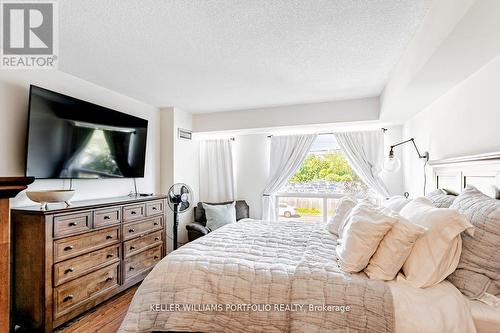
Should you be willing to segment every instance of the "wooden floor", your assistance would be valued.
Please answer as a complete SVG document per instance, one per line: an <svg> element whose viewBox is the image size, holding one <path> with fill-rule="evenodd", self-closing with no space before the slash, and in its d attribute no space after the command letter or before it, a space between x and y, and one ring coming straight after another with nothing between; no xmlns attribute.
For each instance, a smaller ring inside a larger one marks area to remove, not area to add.
<svg viewBox="0 0 500 333"><path fill-rule="evenodd" d="M53 331L55 333L116 333L124 318L131 301L139 285L136 285L107 301L95 308L87 312Z"/></svg>

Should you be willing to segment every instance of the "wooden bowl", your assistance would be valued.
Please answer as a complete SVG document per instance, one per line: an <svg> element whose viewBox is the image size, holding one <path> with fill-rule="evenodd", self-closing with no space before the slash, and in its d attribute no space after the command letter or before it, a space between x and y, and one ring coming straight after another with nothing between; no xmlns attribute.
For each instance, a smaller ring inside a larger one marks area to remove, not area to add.
<svg viewBox="0 0 500 333"><path fill-rule="evenodd" d="M40 209L45 210L47 209L47 203L54 203L65 202L68 206L71 205L70 200L75 195L75 190L46 190L44 191L27 191L26 194L29 199L40 204L41 205Z"/></svg>

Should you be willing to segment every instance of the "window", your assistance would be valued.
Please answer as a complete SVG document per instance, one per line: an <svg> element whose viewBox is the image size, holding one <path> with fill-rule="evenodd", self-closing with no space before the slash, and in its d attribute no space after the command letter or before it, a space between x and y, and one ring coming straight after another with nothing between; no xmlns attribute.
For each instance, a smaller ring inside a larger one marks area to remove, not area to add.
<svg viewBox="0 0 500 333"><path fill-rule="evenodd" d="M308 155L299 169L290 179L278 195L279 209L279 219L289 221L327 221L336 209L338 199L347 194L366 197L370 195L370 190L356 174L349 165L342 151L336 141L334 135L319 135L313 144Z"/></svg>

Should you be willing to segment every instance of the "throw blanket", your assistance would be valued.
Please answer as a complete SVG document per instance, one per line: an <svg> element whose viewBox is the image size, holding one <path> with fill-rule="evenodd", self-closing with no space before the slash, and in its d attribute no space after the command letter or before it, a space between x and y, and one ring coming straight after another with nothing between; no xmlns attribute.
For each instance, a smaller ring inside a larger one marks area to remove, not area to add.
<svg viewBox="0 0 500 333"><path fill-rule="evenodd" d="M136 293L119 332L183 331L200 332L388 332L394 332L394 311L390 289L385 283L368 279L364 274L348 274L340 271L335 256L336 237L326 230L324 224L305 222L272 222L247 220L225 226L173 252L161 261L146 278Z"/></svg>

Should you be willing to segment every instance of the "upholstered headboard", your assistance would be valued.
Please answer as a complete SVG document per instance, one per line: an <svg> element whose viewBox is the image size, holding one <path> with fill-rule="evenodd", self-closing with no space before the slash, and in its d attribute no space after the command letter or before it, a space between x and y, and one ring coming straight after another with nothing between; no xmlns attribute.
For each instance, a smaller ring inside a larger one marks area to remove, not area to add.
<svg viewBox="0 0 500 333"><path fill-rule="evenodd" d="M434 184L434 188L442 188L459 194L466 186L471 185L489 196L500 199L500 152L494 153L469 156L432 161L428 164L433 168Z"/></svg>
<svg viewBox="0 0 500 333"><path fill-rule="evenodd" d="M245 200L237 200L235 204L236 214L236 221L240 220L244 218L249 218L249 207ZM200 201L194 209L194 214L195 222L199 223L205 226L207 221L206 218L205 211L201 202ZM208 203L214 205L222 205L231 203L232 201L227 202L217 203Z"/></svg>

